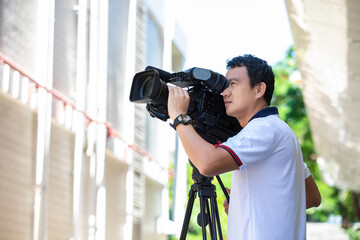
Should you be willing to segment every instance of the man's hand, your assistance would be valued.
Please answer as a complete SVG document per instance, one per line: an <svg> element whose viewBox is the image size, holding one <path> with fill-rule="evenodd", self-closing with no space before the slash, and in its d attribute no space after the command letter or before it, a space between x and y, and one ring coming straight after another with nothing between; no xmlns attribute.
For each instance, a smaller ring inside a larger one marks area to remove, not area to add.
<svg viewBox="0 0 360 240"><path fill-rule="evenodd" d="M228 215L229 204L226 198L223 204L225 213ZM226 190L228 193L229 195L230 193L230 189L228 188L226 188Z"/></svg>
<svg viewBox="0 0 360 240"><path fill-rule="evenodd" d="M186 114L189 106L190 101L190 97L187 91L179 87L175 86L168 85L169 94L168 103L168 110L170 118L173 120L179 115L182 114Z"/></svg>
<svg viewBox="0 0 360 240"><path fill-rule="evenodd" d="M313 207L318 207L321 203L321 195L317 186L312 176L310 175L309 177L305 179L306 200L306 209Z"/></svg>

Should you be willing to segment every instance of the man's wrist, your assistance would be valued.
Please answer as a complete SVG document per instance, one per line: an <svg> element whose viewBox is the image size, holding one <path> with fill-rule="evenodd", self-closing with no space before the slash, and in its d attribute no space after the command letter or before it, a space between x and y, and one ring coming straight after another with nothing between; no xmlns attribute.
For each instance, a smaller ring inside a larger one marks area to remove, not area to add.
<svg viewBox="0 0 360 240"><path fill-rule="evenodd" d="M192 120L189 115L185 114L181 114L179 115L175 118L174 119L173 124L170 123L170 126L176 130L176 127L180 124L188 125L192 123Z"/></svg>

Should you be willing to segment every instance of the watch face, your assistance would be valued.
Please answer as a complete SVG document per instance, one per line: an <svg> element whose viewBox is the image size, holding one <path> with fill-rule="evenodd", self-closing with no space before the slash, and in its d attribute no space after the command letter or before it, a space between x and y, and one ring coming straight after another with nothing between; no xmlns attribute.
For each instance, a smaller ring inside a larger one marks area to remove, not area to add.
<svg viewBox="0 0 360 240"><path fill-rule="evenodd" d="M188 115L184 115L183 118L184 121L190 121L191 119Z"/></svg>

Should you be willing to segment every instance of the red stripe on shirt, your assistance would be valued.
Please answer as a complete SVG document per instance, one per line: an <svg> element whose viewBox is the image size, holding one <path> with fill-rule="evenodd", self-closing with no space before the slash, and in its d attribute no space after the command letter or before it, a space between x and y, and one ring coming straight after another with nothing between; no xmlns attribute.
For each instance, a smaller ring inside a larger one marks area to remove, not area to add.
<svg viewBox="0 0 360 240"><path fill-rule="evenodd" d="M220 147L224 149L230 153L230 154L238 165L241 166L243 165L242 161L240 159L237 155L232 149L227 146L223 145L219 145L218 147Z"/></svg>

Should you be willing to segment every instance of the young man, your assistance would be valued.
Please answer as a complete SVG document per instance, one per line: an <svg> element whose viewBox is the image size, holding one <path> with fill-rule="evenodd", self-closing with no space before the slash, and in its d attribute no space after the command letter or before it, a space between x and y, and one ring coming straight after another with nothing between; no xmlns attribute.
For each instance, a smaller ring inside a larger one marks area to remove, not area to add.
<svg viewBox="0 0 360 240"><path fill-rule="evenodd" d="M306 239L306 206L305 183L304 179L309 177L309 174L305 174L301 149L296 137L287 124L280 119L276 108L269 107L274 89L274 75L270 66L265 61L251 55L245 55L236 57L228 61L226 77L230 84L222 93L227 114L236 118L243 128L239 133L217 147L210 144L201 138L190 124L187 124L190 119L186 115L190 99L187 91L177 87L169 86L168 110L171 119L177 124L176 129L185 150L189 158L202 174L210 177L233 170L233 175L228 220L228 239L258 240L271 239L277 240L300 239ZM311 177L309 189L309 204L318 205L320 197L315 183ZM184 120L179 122L179 118Z"/></svg>

